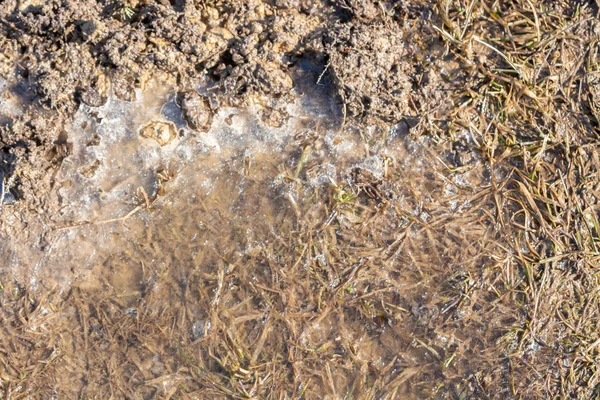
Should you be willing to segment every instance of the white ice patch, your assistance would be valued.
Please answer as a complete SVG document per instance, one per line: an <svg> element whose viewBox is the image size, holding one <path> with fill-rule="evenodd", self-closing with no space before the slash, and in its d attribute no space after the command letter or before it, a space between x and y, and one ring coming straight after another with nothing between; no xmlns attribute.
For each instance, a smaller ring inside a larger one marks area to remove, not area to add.
<svg viewBox="0 0 600 400"><path fill-rule="evenodd" d="M19 100L18 96L9 90L9 82L1 78L0 79L0 122L4 121L3 120L17 117L23 110L22 104Z"/></svg>

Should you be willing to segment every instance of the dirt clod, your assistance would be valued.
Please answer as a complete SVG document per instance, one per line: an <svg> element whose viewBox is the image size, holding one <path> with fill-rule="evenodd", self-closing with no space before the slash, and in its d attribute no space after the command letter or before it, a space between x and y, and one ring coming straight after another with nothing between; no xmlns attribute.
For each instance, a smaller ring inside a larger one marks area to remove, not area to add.
<svg viewBox="0 0 600 400"><path fill-rule="evenodd" d="M208 131L212 123L213 115L213 111L211 108L209 99L195 91L190 91L188 92L182 93L178 96L183 118L185 119L189 126L191 128L198 131Z"/></svg>
<svg viewBox="0 0 600 400"><path fill-rule="evenodd" d="M90 86L83 90L81 97L82 102L92 107L99 107L105 104L108 98L110 88L110 84L108 78L103 74L99 74L96 78L92 80Z"/></svg>
<svg viewBox="0 0 600 400"><path fill-rule="evenodd" d="M413 66L409 61L411 57L401 32L390 34L388 25L381 23L353 23L336 25L328 35L327 53L329 57L328 67L333 78L333 82L342 98L348 116L373 123L380 121L395 124L405 115L409 113L408 102L412 86L409 77L412 73Z"/></svg>
<svg viewBox="0 0 600 400"><path fill-rule="evenodd" d="M140 128L140 136L144 138L151 139L155 140L160 146L164 146L172 142L177 136L177 129L175 125L171 122L158 121L154 121Z"/></svg>

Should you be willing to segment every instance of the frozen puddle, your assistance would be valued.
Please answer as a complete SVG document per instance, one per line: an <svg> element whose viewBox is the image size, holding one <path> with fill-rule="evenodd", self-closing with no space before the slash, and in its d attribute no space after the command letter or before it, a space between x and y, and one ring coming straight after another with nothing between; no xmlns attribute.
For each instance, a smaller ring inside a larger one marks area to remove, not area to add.
<svg viewBox="0 0 600 400"><path fill-rule="evenodd" d="M290 117L280 128L270 127L260 120L261 107L257 105L242 109L221 107L213 117L209 132L198 132L190 129L182 118L175 94L166 88L155 87L137 93L137 102L127 102L110 97L105 105L98 107L81 106L69 128L69 142L72 146L72 154L65 158L55 177L60 207L47 231L42 233L47 244L41 252L16 243L4 243L11 248L7 270L33 270L29 283L35 288L69 287L74 279L84 281L100 267L116 268L118 261L151 264L164 263L178 248L194 246L201 242L203 232L208 234L204 242L227 241L232 229L237 230L246 224L255 226L246 233L260 241L260 232L249 232L259 227L256 218L267 219L295 203L292 196L282 193L295 171L298 147L293 142L309 140L313 128L333 123L332 101L323 94L315 92L311 101L303 99L282 106ZM145 137L141 131L146 127L157 122L174 128L174 138L167 144ZM329 155L343 154L355 145L334 129L326 134L332 144L328 150ZM330 164L323 172L332 176L314 178L320 183L333 181L335 172ZM139 252L144 245L151 246L153 254L148 258ZM126 271L119 271L118 277L132 284ZM242 242L239 252L246 251ZM125 265L127 271L135 269Z"/></svg>
<svg viewBox="0 0 600 400"><path fill-rule="evenodd" d="M82 105L69 129L72 154L65 159L56 176L60 207L46 231L38 233L46 244L42 250L8 242L10 256L5 271L30 271L28 279L33 288L67 288L73 285L112 288L121 296L135 298L140 296L140 282L146 282L162 270L201 268L213 269L243 259L246 254L260 252L269 246L268 237L285 241L284 234L307 228L307 212L323 194L342 186L356 167L381 179L391 161L404 166L406 179L423 188L423 200L427 201L428 184L435 170L444 166L420 144L408 139L405 127L360 131L350 128L340 129L333 101L315 85L309 94L299 94L295 102L282 105L290 117L280 128L271 127L261 121L259 105L243 109L222 108L214 115L210 131L202 133L189 129L183 120L173 92L155 87L137 94L138 101L132 103L110 98L104 106L95 108ZM139 133L153 121L169 125L174 137L165 137L162 144ZM419 205L411 202L404 205L413 209L415 217L428 218ZM448 184L445 195L452 198L457 188Z"/></svg>
<svg viewBox="0 0 600 400"><path fill-rule="evenodd" d="M73 154L65 160L57 178L62 184L59 194L64 200L64 212L73 220L95 221L119 217L130 208L135 196L144 198L144 194L153 199L158 195L159 186L176 177L186 168L194 169L196 177L192 185L211 189L210 176L204 176L203 171L209 175L218 173L217 162L237 158L241 150L246 158L256 158L259 154L280 152L294 130L292 126L296 121L291 119L287 126L280 128L271 128L258 121L252 109L242 110L231 108L222 108L214 117L212 127L207 134L191 131L182 120L173 94L165 92L145 102L133 103L110 99L106 105L98 108L82 107L76 116L72 130ZM157 140L143 136L142 130L157 124L171 130L174 138L167 144L161 145ZM170 186L176 190L178 182L171 182ZM142 92L138 97L146 98Z"/></svg>

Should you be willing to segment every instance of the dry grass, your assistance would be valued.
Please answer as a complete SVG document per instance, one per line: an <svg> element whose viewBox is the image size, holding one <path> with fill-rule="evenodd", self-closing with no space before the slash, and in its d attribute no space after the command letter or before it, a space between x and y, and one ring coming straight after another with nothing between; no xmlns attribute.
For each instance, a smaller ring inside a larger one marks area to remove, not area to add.
<svg viewBox="0 0 600 400"><path fill-rule="evenodd" d="M299 138L282 156L294 155L294 163L279 170L267 161L215 191L229 194L244 178L251 196L223 202L218 196L185 211L186 219L165 207L157 217L157 226L169 220L169 229L154 231L138 247L138 256L116 257L93 271L100 276L131 273L126 295L111 278L96 285L75 284L69 293L32 293L17 284L6 284L0 295L0 393L7 398L261 398L441 398L594 398L600 395L597 363L600 354L599 209L600 158L593 75L598 69L596 3L577 2L437 0L430 28L439 35L446 55L430 65L440 78L441 101L425 89L414 91L414 111L422 120L411 132L418 140L393 139L383 130L361 132L367 148L400 147L382 178L359 170L347 174L340 166L336 185L314 187L308 184L310 172L326 161L316 138ZM207 245L184 244L190 221L203 221L207 228L200 235ZM287 177L276 195L264 199L264 182L279 174ZM166 261L155 266L143 262L157 257ZM179 243L164 252L157 243ZM454 74L446 76L442 66L455 66ZM233 204L240 219L228 219Z"/></svg>
<svg viewBox="0 0 600 400"><path fill-rule="evenodd" d="M598 69L595 50L598 8L592 3L536 2L528 1L486 3L476 1L436 3L443 24L437 28L445 36L448 50L468 66L471 83L449 125L457 131L468 129L476 139L491 168L497 165L512 165L513 169L502 188L492 181L497 208L490 217L497 230L497 239L505 250L502 254L493 254L497 266L495 287L512 301L520 317L497 344L505 349L497 351L508 364L510 396L532 398L556 397L591 398L598 394L595 361L598 280L595 268L598 258L598 194L595 190L598 170L597 121L594 109L594 88L587 77Z"/></svg>

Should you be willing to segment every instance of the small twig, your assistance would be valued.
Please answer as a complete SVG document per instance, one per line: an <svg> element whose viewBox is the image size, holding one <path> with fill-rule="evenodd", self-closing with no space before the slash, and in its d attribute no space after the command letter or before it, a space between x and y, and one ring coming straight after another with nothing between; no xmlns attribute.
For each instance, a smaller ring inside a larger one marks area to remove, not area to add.
<svg viewBox="0 0 600 400"><path fill-rule="evenodd" d="M84 222L56 228L57 231L75 228L83 226L98 225L106 224L119 221L124 222L145 207L149 211L159 199L161 196L159 192L161 187L162 187L163 181L167 181L171 178L167 175L167 177L163 177L159 176L158 182L159 188L155 196L151 201L143 187L137 187L136 193L139 197L139 193L141 193L144 200L145 205L139 204L131 211L126 215L122 217L99 221L95 222L91 221Z"/></svg>
<svg viewBox="0 0 600 400"><path fill-rule="evenodd" d="M144 198L146 204L146 208L149 209L152 205L156 199L152 202L150 202L149 198L145 190L141 186L137 188L137 192L138 194L141 192Z"/></svg>
<svg viewBox="0 0 600 400"><path fill-rule="evenodd" d="M527 0L527 1L530 6L532 10L533 16L534 14L534 19L536 27L536 31L537 41L538 43L541 42L540 24L537 12L536 13L536 8L532 3L530 0Z"/></svg>
<svg viewBox="0 0 600 400"><path fill-rule="evenodd" d="M324 70L322 72L319 76L316 82L317 86L318 85L322 84L320 83L322 79L327 71L331 64L331 58L330 58L325 66Z"/></svg>
<svg viewBox="0 0 600 400"><path fill-rule="evenodd" d="M0 207L2 207L4 203L5 196L7 191L7 183L5 178L3 178L2 181L2 189L0 195Z"/></svg>
<svg viewBox="0 0 600 400"><path fill-rule="evenodd" d="M132 216L143 208L140 204L131 211L126 215L122 217L105 220L94 222L85 222L77 224L61 227L56 228L57 231L65 230L75 228L82 227L80 226L101 225L106 224L114 222L122 221L123 223Z"/></svg>
<svg viewBox="0 0 600 400"><path fill-rule="evenodd" d="M473 40L487 47L492 50L498 54L513 68L515 72L517 72L520 77L522 77L522 72L514 63L510 61L509 57L493 46L480 39L476 36L473 36Z"/></svg>
<svg viewBox="0 0 600 400"><path fill-rule="evenodd" d="M459 39L462 41L464 37L469 26L475 1L476 0L472 0L468 8L466 15L465 24Z"/></svg>

